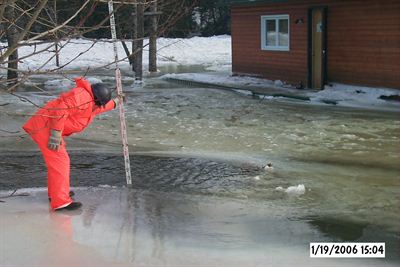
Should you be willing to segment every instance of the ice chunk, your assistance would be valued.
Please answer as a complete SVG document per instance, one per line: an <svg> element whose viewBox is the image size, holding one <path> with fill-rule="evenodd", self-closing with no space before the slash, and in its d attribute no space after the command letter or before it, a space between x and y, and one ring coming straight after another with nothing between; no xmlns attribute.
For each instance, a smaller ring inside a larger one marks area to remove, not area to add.
<svg viewBox="0 0 400 267"><path fill-rule="evenodd" d="M264 169L265 170L269 172L273 172L274 168L272 164L273 163L268 163L263 167Z"/></svg>
<svg viewBox="0 0 400 267"><path fill-rule="evenodd" d="M275 80L274 83L275 86L280 87L284 85L282 81L280 80Z"/></svg>
<svg viewBox="0 0 400 267"><path fill-rule="evenodd" d="M103 82L100 78L92 77L87 77L86 79L92 84L98 83L102 83Z"/></svg>
<svg viewBox="0 0 400 267"><path fill-rule="evenodd" d="M289 186L289 187L285 189L282 187L276 187L276 189L275 190L284 192L291 196L299 196L304 194L305 192L305 188L304 184L300 184L296 186Z"/></svg>
<svg viewBox="0 0 400 267"><path fill-rule="evenodd" d="M74 84L71 80L65 79L53 79L45 81L44 85L46 89L59 89L64 90L72 87Z"/></svg>

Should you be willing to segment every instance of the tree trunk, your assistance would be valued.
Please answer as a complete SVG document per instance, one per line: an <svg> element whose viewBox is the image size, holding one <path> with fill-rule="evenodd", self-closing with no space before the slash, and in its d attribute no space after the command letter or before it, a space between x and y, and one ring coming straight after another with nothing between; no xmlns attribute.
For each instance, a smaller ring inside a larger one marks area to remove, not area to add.
<svg viewBox="0 0 400 267"><path fill-rule="evenodd" d="M60 65L59 55L58 40L58 36L57 31L54 33L55 37L55 48L56 66L59 67ZM57 26L57 0L54 0L54 22L56 28Z"/></svg>
<svg viewBox="0 0 400 267"><path fill-rule="evenodd" d="M18 31L16 25L14 24L16 19L15 16L15 3L11 2L5 9L5 17L7 21L6 26L6 32L8 47L17 47L18 37ZM8 61L7 79L9 82L9 84L13 84L17 82L18 75L17 71L18 67L18 48L15 48L9 56Z"/></svg>
<svg viewBox="0 0 400 267"><path fill-rule="evenodd" d="M135 80L140 81L142 81L143 73L143 69L142 65L143 61L142 56L143 49L144 27L144 7L143 3L139 3L137 4L136 13L136 27L137 37L135 41L136 41L135 60Z"/></svg>
<svg viewBox="0 0 400 267"><path fill-rule="evenodd" d="M158 17L155 13L157 12L157 0L156 0L151 4L150 8L150 12L153 13L154 11L154 15L151 15L150 29L149 46L149 71L152 72L157 72L157 25Z"/></svg>
<svg viewBox="0 0 400 267"><path fill-rule="evenodd" d="M135 74L136 60L137 41L138 36L137 31L137 3L136 5L135 3L133 12L134 16L132 26L132 35L131 37L133 41L132 42L132 47L131 51L132 51L131 55L132 65L131 63L132 70Z"/></svg>
<svg viewBox="0 0 400 267"><path fill-rule="evenodd" d="M129 63L132 67L133 63L133 54L131 54L125 41L123 40L121 40L121 43L122 45L126 55L129 61Z"/></svg>

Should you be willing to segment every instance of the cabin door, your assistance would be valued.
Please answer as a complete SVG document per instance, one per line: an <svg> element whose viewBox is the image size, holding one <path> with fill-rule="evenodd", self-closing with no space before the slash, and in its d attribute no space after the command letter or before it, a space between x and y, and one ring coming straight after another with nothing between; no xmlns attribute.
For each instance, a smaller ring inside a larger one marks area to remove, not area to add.
<svg viewBox="0 0 400 267"><path fill-rule="evenodd" d="M319 8L312 8L310 11L310 26L309 33L311 37L310 40L309 58L311 65L309 69L310 74L310 79L309 83L311 88L316 89L323 89L326 77L326 43L325 45L326 37L326 9L318 7Z"/></svg>

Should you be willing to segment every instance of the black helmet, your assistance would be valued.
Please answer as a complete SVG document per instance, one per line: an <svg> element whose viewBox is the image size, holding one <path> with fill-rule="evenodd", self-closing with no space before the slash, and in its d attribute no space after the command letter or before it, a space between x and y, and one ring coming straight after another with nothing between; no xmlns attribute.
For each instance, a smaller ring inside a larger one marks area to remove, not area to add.
<svg viewBox="0 0 400 267"><path fill-rule="evenodd" d="M91 86L94 97L94 101L97 106L103 106L111 100L111 90L103 84L101 83L96 83Z"/></svg>

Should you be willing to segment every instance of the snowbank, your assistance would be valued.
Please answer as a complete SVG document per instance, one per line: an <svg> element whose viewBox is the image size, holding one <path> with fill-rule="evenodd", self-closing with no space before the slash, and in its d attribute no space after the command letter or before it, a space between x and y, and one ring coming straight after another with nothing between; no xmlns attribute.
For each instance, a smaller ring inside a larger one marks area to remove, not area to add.
<svg viewBox="0 0 400 267"><path fill-rule="evenodd" d="M332 101L338 105L344 106L377 108L382 109L393 109L400 110L400 102L390 102L382 99L382 96L400 95L400 91L395 89L366 87L349 85L334 83L329 86L325 86L324 90L319 91L315 93L309 93L310 99L315 102Z"/></svg>
<svg viewBox="0 0 400 267"><path fill-rule="evenodd" d="M400 95L400 91L395 89L366 87L349 85L334 83L328 86L325 86L324 90L300 90L285 84L279 80L274 81L260 78L239 76L233 76L229 73L225 72L212 72L210 73L191 73L169 74L162 76L163 79L181 80L216 85L234 89L238 92L244 94L252 94L251 91L255 91L266 95L283 97L284 96L307 100L314 104L322 104L335 105L349 107L358 107L372 109L400 111L400 102L384 100L385 96Z"/></svg>
<svg viewBox="0 0 400 267"><path fill-rule="evenodd" d="M158 65L169 64L194 65L203 65L218 69L218 66L226 66L231 64L231 40L230 36L224 35L223 36L205 37L195 37L187 39L177 38L159 38L157 43L158 51ZM108 40L101 40L96 42L89 39L72 39L68 43L65 41L61 42L60 59L61 65L69 63L65 68L68 69L80 69L102 67L114 61L113 43ZM54 47L50 44L41 44L39 45L24 46L19 49L19 53L21 60L19 67L23 70L35 70L39 69L43 70L56 69L54 54ZM121 42L117 42L117 46L119 59L124 59L120 66L128 68L129 64ZM143 62L144 66L148 66L148 39L144 39L144 47ZM27 55L46 48L52 52L45 52L23 59ZM0 45L5 46L3 42Z"/></svg>

